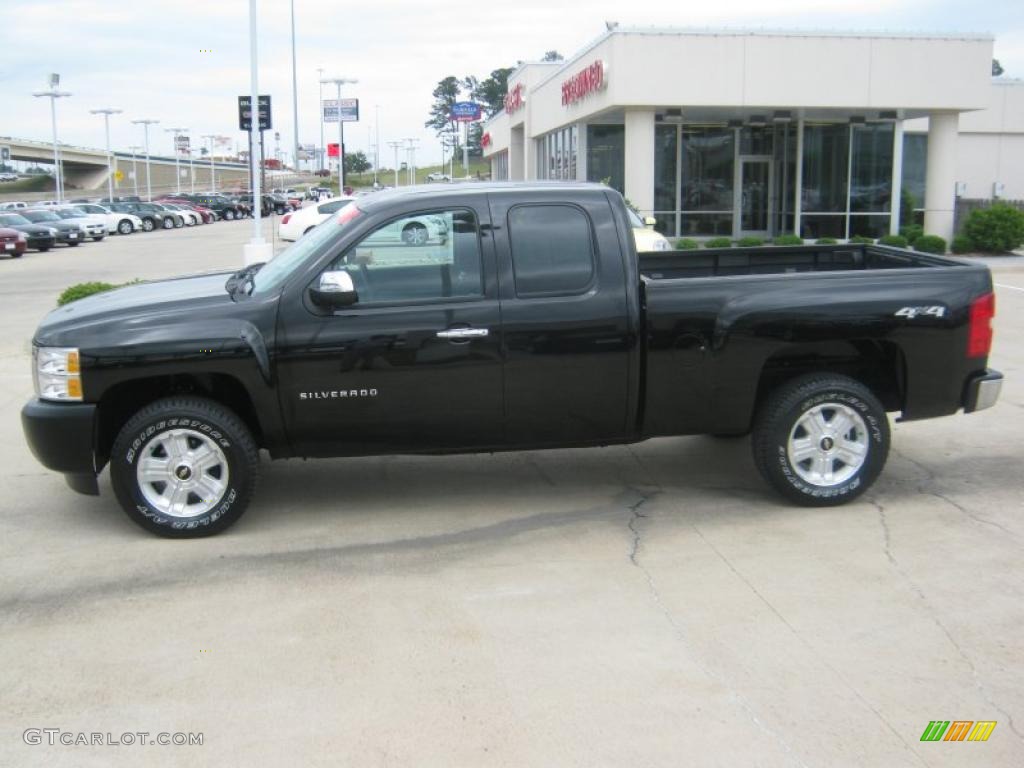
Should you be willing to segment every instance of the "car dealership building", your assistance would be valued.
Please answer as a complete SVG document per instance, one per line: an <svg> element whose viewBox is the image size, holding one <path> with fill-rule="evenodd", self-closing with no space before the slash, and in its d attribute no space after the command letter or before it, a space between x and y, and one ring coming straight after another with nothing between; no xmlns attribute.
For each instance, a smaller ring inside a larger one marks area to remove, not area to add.
<svg viewBox="0 0 1024 768"><path fill-rule="evenodd" d="M949 238L953 232L955 198L1024 198L1024 82L992 79L992 37L877 34L613 28L606 32L570 60L524 63L511 75L504 109L484 123L482 144L494 179L563 179L605 181L622 192L642 214L656 216L658 229L669 236L768 236L796 232L806 238L876 236L898 231L901 203L923 210L926 231Z"/></svg>

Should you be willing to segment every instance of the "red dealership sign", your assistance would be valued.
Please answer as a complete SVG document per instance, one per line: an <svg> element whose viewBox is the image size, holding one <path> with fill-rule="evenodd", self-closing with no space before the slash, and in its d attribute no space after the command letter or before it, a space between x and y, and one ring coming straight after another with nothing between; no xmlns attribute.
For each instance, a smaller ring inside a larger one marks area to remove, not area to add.
<svg viewBox="0 0 1024 768"><path fill-rule="evenodd" d="M575 103L592 94L605 88L607 84L607 71L603 60L597 60L562 83L562 105L566 106Z"/></svg>
<svg viewBox="0 0 1024 768"><path fill-rule="evenodd" d="M519 83L504 97L504 106L507 114L511 114L517 111L525 105L525 99L523 95L524 91L523 85Z"/></svg>
<svg viewBox="0 0 1024 768"><path fill-rule="evenodd" d="M488 147L492 142L492 138L489 132L487 132L482 134L481 139L481 147L484 148Z"/></svg>
<svg viewBox="0 0 1024 768"><path fill-rule="evenodd" d="M327 143L327 157L339 157L338 147L339 147L338 143Z"/></svg>

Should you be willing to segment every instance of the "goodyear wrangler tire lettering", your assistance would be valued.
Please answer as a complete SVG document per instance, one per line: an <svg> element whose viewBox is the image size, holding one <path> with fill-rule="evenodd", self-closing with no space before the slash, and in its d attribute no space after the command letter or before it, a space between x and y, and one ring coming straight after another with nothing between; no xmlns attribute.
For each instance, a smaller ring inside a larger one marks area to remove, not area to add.
<svg viewBox="0 0 1024 768"><path fill-rule="evenodd" d="M252 496L258 471L258 449L247 427L235 413L215 401L197 397L175 397L156 401L137 412L120 431L111 454L111 479L119 502L129 518L145 529L164 536L182 538L212 535L232 525L242 516Z"/></svg>
<svg viewBox="0 0 1024 768"><path fill-rule="evenodd" d="M763 477L787 499L806 506L831 506L847 502L865 492L879 475L887 459L890 437L888 420L883 407L873 393L856 380L840 375L824 373L802 376L787 382L770 394L758 411L752 442L755 463Z"/></svg>

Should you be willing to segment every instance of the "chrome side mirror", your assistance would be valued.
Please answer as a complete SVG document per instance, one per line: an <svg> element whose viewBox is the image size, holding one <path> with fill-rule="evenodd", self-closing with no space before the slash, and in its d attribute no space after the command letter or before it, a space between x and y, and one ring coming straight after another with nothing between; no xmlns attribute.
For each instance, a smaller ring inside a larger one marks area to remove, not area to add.
<svg viewBox="0 0 1024 768"><path fill-rule="evenodd" d="M358 295L351 276L347 271L330 271L322 273L316 286L310 288L310 297L315 304L328 307L350 306L358 301Z"/></svg>
<svg viewBox="0 0 1024 768"><path fill-rule="evenodd" d="M657 223L657 219L652 216L644 217L643 222L646 227L654 227Z"/></svg>

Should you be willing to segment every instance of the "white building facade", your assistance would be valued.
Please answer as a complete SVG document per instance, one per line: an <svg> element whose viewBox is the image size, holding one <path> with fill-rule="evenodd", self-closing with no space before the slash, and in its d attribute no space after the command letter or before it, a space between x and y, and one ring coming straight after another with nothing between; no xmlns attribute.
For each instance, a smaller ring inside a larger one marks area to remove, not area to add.
<svg viewBox="0 0 1024 768"><path fill-rule="evenodd" d="M991 80L992 42L991 37L831 34L614 28L567 61L522 64L510 77L506 108L485 123L483 145L494 179L563 179L605 181L621 191L642 214L655 216L664 235L693 237L798 234L806 238L878 236L899 231L901 202L923 209L926 232L952 236L956 194L998 190L1010 197L1024 178L1024 90L1020 83ZM913 155L910 169L904 167L904 148L908 135ZM911 197L902 194L906 169L911 171L907 184Z"/></svg>

